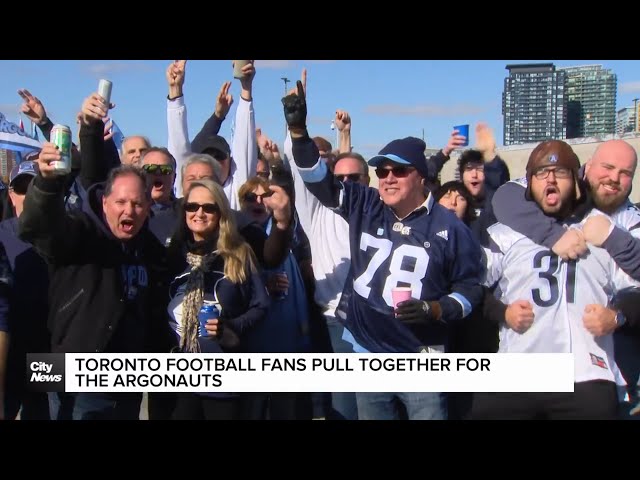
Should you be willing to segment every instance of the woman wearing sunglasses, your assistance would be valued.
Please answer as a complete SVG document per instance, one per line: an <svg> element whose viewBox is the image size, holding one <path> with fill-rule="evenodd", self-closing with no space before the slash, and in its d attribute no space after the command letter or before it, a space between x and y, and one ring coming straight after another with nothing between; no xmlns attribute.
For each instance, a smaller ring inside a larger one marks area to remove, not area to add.
<svg viewBox="0 0 640 480"><path fill-rule="evenodd" d="M309 310L305 285L298 262L290 249L287 258L276 268L263 270L263 278L271 299L271 303L264 320L258 324L247 334L247 347L251 352L262 353L288 353L311 352L309 329ZM313 413L310 393L256 393L248 395L245 406L247 418L254 419L291 420L311 419ZM241 186L238 192L242 211L263 227L268 235L274 225L275 220L270 209L272 194L271 183L263 178L255 176ZM297 230L294 226L293 249L298 243Z"/></svg>
<svg viewBox="0 0 640 480"><path fill-rule="evenodd" d="M170 299L168 309L171 324L177 335L181 352L194 352L213 353L242 351L244 338L249 330L262 320L269 304L269 300L257 269L257 263L251 247L239 235L228 201L221 186L208 179L202 179L192 183L184 202L178 227L169 249L169 263L173 279L170 285ZM240 403L238 394L216 393L203 387L203 393L179 393L173 415L173 419L236 419L240 417ZM199 312L203 304L213 304L219 312L219 319L207 322L206 329L208 335L200 336Z"/></svg>

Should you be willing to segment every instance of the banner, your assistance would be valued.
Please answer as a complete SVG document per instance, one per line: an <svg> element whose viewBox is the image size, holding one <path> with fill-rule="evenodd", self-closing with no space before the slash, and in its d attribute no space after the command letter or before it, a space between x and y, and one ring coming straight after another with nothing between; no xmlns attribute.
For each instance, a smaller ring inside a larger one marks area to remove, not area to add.
<svg viewBox="0 0 640 480"><path fill-rule="evenodd" d="M384 392L574 392L574 354L446 354L424 353L400 354L256 354L74 354L29 354L27 367L28 383L34 391L93 392Z"/></svg>
<svg viewBox="0 0 640 480"><path fill-rule="evenodd" d="M17 125L7 120L4 114L0 112L0 149L11 150L16 152L23 156L33 151L41 149L42 147L41 143L37 140L32 138L22 129Z"/></svg>

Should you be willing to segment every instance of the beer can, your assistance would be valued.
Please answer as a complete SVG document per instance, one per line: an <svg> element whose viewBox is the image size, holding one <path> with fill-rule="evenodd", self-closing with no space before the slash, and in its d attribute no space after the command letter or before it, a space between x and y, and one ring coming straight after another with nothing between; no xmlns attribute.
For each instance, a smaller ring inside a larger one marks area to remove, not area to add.
<svg viewBox="0 0 640 480"><path fill-rule="evenodd" d="M65 175L71 173L71 160L72 138L70 128L65 125L57 124L52 127L50 137L50 141L57 146L62 157L60 161L52 162L51 165L56 173L60 175Z"/></svg>
<svg viewBox="0 0 640 480"><path fill-rule="evenodd" d="M217 307L213 304L209 303L205 303L201 308L198 315L199 325L200 323L199 334L200 337L207 337L208 333L205 327L208 320L212 320L219 317L219 312Z"/></svg>
<svg viewBox="0 0 640 480"><path fill-rule="evenodd" d="M98 94L105 99L106 107L108 108L110 103L112 88L112 82L102 78L99 82L98 90Z"/></svg>

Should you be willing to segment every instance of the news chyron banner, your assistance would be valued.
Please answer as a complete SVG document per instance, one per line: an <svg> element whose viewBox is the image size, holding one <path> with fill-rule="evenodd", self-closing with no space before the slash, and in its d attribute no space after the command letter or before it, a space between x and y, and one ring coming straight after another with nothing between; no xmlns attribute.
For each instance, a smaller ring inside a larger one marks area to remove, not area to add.
<svg viewBox="0 0 640 480"><path fill-rule="evenodd" d="M453 354L431 353L401 354L108 354L74 354L29 354L27 367L28 381L36 391L97 392L414 392L574 392L574 354Z"/></svg>

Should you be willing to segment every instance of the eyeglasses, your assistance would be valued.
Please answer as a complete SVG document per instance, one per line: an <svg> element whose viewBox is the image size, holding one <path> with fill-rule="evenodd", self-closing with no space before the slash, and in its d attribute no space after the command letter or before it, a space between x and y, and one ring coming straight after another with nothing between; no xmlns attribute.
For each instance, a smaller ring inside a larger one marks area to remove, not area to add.
<svg viewBox="0 0 640 480"><path fill-rule="evenodd" d="M363 175L364 174L356 173L352 173L350 174L334 174L334 178L339 181L343 182L350 181L354 182L358 182Z"/></svg>
<svg viewBox="0 0 640 480"><path fill-rule="evenodd" d="M146 164L141 167L146 173L150 174L171 175L174 171L173 167L169 165L150 164Z"/></svg>
<svg viewBox="0 0 640 480"><path fill-rule="evenodd" d="M218 205L210 203L204 204L200 204L191 202L184 205L184 209L186 212L193 213L197 212L202 207L203 212L207 214L211 214L220 213L220 209Z"/></svg>
<svg viewBox="0 0 640 480"><path fill-rule="evenodd" d="M477 164L469 163L464 166L464 171L471 171L475 170L479 172L483 172L485 167L484 166L483 164Z"/></svg>
<svg viewBox="0 0 640 480"><path fill-rule="evenodd" d="M544 180L553 172L555 178L563 179L567 179L572 175L572 171L570 169L563 167L539 167L534 173L535 177L540 180Z"/></svg>
<svg viewBox="0 0 640 480"><path fill-rule="evenodd" d="M388 177L389 173L393 173L394 177L399 178L404 178L408 176L411 172L415 170L413 167L401 166L398 166L388 169L380 167L375 169L376 176L380 179L384 179Z"/></svg>
<svg viewBox="0 0 640 480"><path fill-rule="evenodd" d="M261 172L256 172L256 176L267 179L269 179L270 175L270 172L268 171L259 171Z"/></svg>
<svg viewBox="0 0 640 480"><path fill-rule="evenodd" d="M263 200L273 195L274 191L269 191L262 194L258 195L252 192L245 194L243 198L245 202L251 203L255 203L257 202L257 198L259 197Z"/></svg>

